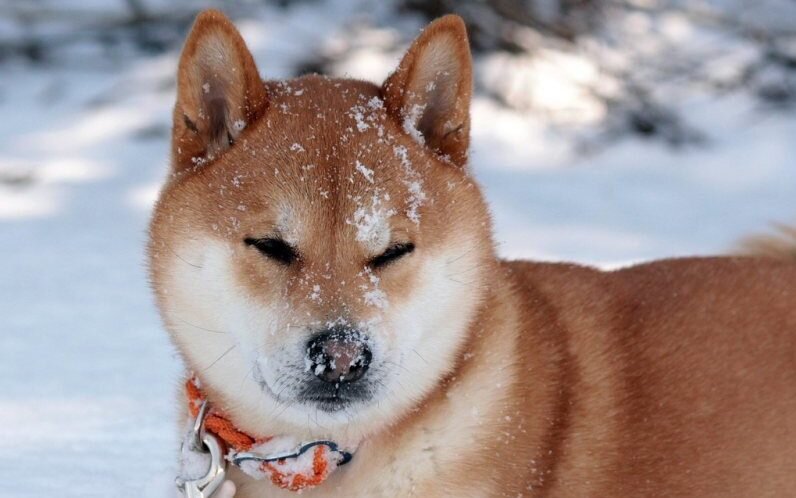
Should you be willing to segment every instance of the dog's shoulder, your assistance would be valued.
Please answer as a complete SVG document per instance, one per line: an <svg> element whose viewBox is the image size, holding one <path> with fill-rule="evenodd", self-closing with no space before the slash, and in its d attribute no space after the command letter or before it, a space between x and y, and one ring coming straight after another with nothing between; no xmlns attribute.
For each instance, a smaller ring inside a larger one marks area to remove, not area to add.
<svg viewBox="0 0 796 498"><path fill-rule="evenodd" d="M518 295L524 306L532 307L542 301L560 313L566 313L573 308L578 309L585 305L606 304L607 295L605 288L610 285L606 278L606 273L595 268L572 263L540 262L521 260L501 261L501 267L504 271L505 279L514 293Z"/></svg>

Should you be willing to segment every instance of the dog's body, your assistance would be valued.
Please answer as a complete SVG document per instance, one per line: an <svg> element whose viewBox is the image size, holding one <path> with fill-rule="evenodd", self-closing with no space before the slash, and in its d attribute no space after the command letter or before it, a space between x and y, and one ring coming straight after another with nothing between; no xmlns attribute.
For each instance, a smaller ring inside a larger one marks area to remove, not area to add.
<svg viewBox="0 0 796 498"><path fill-rule="evenodd" d="M501 262L494 256L487 207L466 169L469 127L470 67L463 26L456 18L442 18L425 31L384 86L310 76L285 83L261 83L246 47L226 18L211 12L200 17L183 53L174 126L173 177L165 187L153 218L150 251L153 283L166 324L189 367L201 378L208 397L240 428L252 434L289 434L301 440L325 438L356 449L353 461L306 494L320 496L789 496L796 486L796 264L751 258L671 260L608 273L571 265ZM280 496L290 493L231 469L238 497ZM320 362L326 347L344 355L345 365Z"/></svg>
<svg viewBox="0 0 796 498"><path fill-rule="evenodd" d="M513 262L502 264L494 291L472 326L466 357L419 409L397 425L363 444L351 466L325 484L320 496L530 496L579 497L668 496L672 497L789 496L795 485L796 394L794 281L796 269L789 263L738 258L664 261L606 273L578 266ZM270 483L259 483L259 489L243 496L277 496Z"/></svg>

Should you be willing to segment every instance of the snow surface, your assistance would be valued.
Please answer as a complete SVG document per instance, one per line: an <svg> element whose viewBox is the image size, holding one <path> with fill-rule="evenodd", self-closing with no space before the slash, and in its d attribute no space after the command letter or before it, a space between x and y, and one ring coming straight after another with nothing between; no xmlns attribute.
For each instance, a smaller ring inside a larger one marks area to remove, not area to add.
<svg viewBox="0 0 796 498"><path fill-rule="evenodd" d="M129 58L111 71L64 66L45 69L6 62L0 82L0 278L0 497L169 497L180 433L176 412L180 365L156 314L145 275L144 252L148 214L165 171L176 53L161 56ZM712 132L706 147L672 150L656 143L629 138L591 156L576 156L567 135L549 126L543 116L524 116L479 96L474 102L472 167L493 208L499 251L505 256L577 261L613 266L660 257L718 253L731 249L739 237L765 229L770 222L796 220L796 117L791 113L762 113L745 95L733 94L722 97L686 96L681 103L692 120ZM338 7L312 10L302 5L284 13L271 13L266 21L240 23L268 77L283 77L289 60L313 49L325 39L339 37L337 26L350 11ZM383 78L396 61L362 47L344 67L354 76ZM578 93L557 96L578 109ZM546 91L554 103L557 89L553 84ZM313 30L296 28L304 22Z"/></svg>

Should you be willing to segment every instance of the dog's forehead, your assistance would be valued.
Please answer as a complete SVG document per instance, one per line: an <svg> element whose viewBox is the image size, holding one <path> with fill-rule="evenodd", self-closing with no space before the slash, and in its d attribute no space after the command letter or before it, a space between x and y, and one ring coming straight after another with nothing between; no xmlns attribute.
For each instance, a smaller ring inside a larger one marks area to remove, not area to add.
<svg viewBox="0 0 796 498"><path fill-rule="evenodd" d="M289 80L269 81L265 82L269 98L269 106L281 108L294 113L311 112L322 112L330 115L339 114L346 114L348 110L357 105L365 104L370 101L374 109L381 106L381 89L373 83L358 80L339 78L334 78L322 75L309 75Z"/></svg>
<svg viewBox="0 0 796 498"><path fill-rule="evenodd" d="M291 80L266 83L269 97L269 107L265 114L265 120L273 125L278 124L293 132L292 136L303 136L322 145L344 145L364 141L372 142L372 133L379 137L384 137L391 129L380 88L372 83L355 80L339 79L313 75ZM336 138L341 144L335 144Z"/></svg>
<svg viewBox="0 0 796 498"><path fill-rule="evenodd" d="M355 239L365 252L373 254L383 251L394 237L419 223L421 207L426 199L423 174L428 165L423 155L412 148L417 146L386 113L378 87L370 83L313 76L284 82L268 83L269 108L257 123L227 155L224 168L235 185L241 183L249 198L262 208L247 211L250 216L266 212L270 222L290 241L296 243L324 232Z"/></svg>

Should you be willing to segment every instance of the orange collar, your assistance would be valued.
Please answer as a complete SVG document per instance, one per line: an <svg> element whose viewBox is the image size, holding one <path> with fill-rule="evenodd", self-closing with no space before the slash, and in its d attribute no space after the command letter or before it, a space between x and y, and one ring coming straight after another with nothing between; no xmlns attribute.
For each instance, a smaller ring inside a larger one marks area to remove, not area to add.
<svg viewBox="0 0 796 498"><path fill-rule="evenodd" d="M330 441L317 441L297 445L288 438L271 436L263 437L254 437L238 429L228 418L211 407L204 420L204 428L222 441L226 448L226 459L234 463L247 474L256 479L269 478L276 486L293 491L299 491L320 485L339 466L349 462L352 454L338 449L337 445ZM185 385L189 411L192 417L196 418L206 397L196 376L189 378Z"/></svg>

